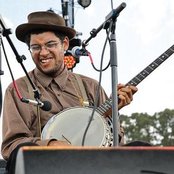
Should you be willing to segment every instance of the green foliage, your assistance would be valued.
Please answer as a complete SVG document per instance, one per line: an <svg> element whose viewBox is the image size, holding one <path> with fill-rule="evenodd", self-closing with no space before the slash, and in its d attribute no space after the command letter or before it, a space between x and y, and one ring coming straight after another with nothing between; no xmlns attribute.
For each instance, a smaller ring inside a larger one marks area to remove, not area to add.
<svg viewBox="0 0 174 174"><path fill-rule="evenodd" d="M174 145L174 110L166 109L164 111L150 115L146 113L134 113L130 116L124 115L120 115L120 118L121 124L124 128L125 132L126 142L137 141L135 140L144 141L150 143L153 145L162 146L170 146Z"/></svg>

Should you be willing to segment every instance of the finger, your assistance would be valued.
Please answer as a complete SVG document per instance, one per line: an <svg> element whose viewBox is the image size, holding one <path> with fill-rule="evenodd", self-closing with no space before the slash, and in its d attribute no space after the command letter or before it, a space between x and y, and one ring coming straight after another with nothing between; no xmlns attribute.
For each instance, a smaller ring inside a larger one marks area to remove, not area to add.
<svg viewBox="0 0 174 174"><path fill-rule="evenodd" d="M130 103L131 103L132 99L125 93L121 94L118 96L119 100L122 104L126 105Z"/></svg>
<svg viewBox="0 0 174 174"><path fill-rule="evenodd" d="M123 84L118 84L117 86L117 90L121 89L122 88L127 87Z"/></svg>
<svg viewBox="0 0 174 174"><path fill-rule="evenodd" d="M130 88L133 94L137 92L138 90L139 89L135 86L129 85L128 87Z"/></svg>
<svg viewBox="0 0 174 174"><path fill-rule="evenodd" d="M126 100L131 101L132 101L133 97L132 90L128 87L124 88L123 88L118 91L118 95L125 97Z"/></svg>
<svg viewBox="0 0 174 174"><path fill-rule="evenodd" d="M136 86L130 85L125 85L120 83L120 84L117 85L117 90L123 89L126 88L132 89L131 90L133 94L138 91L138 88Z"/></svg>

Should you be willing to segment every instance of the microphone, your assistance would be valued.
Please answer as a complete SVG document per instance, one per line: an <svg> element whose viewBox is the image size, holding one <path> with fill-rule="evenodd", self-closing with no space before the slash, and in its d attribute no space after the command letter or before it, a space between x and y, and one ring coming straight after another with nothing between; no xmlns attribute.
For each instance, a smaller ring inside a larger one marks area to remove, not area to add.
<svg viewBox="0 0 174 174"><path fill-rule="evenodd" d="M42 110L46 111L50 111L52 107L51 103L48 101L44 101L36 100L38 101L25 98L22 98L21 101L25 103L32 104L35 106L39 106Z"/></svg>
<svg viewBox="0 0 174 174"><path fill-rule="evenodd" d="M74 57L87 56L88 56L88 51L86 49L82 48L80 50L80 47L76 46L72 48L71 52Z"/></svg>

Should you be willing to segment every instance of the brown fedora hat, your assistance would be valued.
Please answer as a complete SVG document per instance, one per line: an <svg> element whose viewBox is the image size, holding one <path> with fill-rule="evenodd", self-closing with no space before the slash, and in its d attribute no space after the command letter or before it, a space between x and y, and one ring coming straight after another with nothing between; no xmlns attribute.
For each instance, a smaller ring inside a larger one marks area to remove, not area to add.
<svg viewBox="0 0 174 174"><path fill-rule="evenodd" d="M39 12L34 12L29 14L28 17L28 23L26 23L19 25L16 29L16 36L20 41L25 42L25 36L31 32L39 30L53 31L57 31L69 37L69 39L71 39L75 36L76 32L74 29L66 26L63 17L62 17L57 14L53 12L45 11L37 11Z"/></svg>

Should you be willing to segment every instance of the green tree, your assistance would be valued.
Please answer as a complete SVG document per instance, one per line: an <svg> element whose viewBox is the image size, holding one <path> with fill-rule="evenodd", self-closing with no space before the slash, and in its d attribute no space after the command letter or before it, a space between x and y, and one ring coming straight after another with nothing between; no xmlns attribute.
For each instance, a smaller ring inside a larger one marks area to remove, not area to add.
<svg viewBox="0 0 174 174"><path fill-rule="evenodd" d="M150 143L153 145L164 146L170 146L174 145L174 110L166 109L164 111L150 115L146 113L135 113L131 114L131 116L124 115L120 115L120 119L121 123L125 130L125 135L127 143L128 142L137 141L135 140L144 141Z"/></svg>

